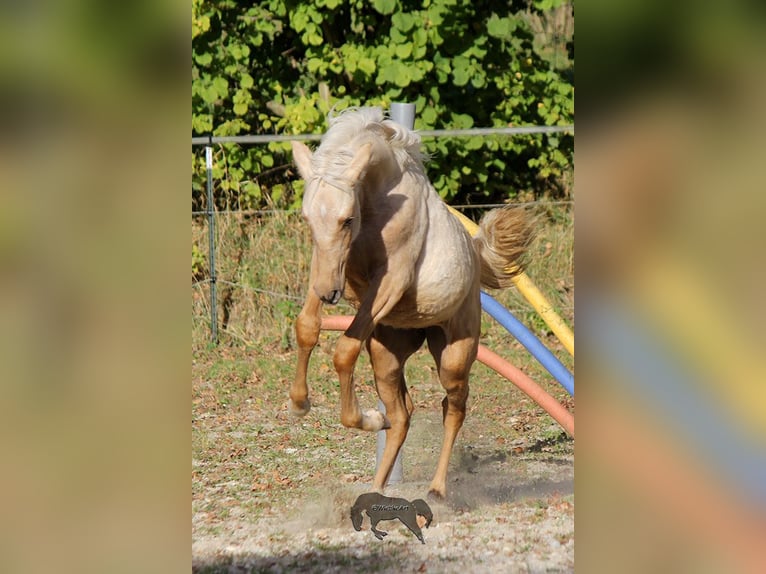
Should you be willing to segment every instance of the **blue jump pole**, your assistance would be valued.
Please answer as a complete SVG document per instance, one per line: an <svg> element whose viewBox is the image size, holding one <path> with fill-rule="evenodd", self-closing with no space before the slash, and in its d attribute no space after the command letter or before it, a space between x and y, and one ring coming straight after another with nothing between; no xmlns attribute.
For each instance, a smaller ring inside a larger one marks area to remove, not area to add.
<svg viewBox="0 0 766 574"><path fill-rule="evenodd" d="M564 366L535 336L531 331L496 300L488 294L481 292L481 304L483 309L511 333L543 366L567 391L570 395L574 396L574 377Z"/></svg>

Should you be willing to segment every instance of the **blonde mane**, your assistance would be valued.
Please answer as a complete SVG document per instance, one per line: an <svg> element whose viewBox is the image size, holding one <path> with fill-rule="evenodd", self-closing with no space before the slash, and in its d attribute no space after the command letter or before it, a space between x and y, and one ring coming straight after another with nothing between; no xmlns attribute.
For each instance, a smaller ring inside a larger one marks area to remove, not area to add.
<svg viewBox="0 0 766 574"><path fill-rule="evenodd" d="M328 180L339 180L348 165L361 145L368 142L375 144L386 144L397 160L402 169L423 169L422 165L425 158L420 149L421 139L419 135L388 118L379 107L356 108L352 107L335 114L331 111L328 115L329 130L323 135L320 145L313 156L312 166L316 174Z"/></svg>

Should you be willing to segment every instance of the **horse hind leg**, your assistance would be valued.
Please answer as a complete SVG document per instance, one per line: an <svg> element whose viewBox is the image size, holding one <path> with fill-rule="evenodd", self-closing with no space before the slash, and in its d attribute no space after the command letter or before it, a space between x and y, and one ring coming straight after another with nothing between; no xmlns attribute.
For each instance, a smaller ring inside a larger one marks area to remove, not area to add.
<svg viewBox="0 0 766 574"><path fill-rule="evenodd" d="M386 431L386 442L382 457L373 481L373 489L380 491L384 489L398 453L407 436L413 407L412 401L407 390L404 374L404 366L407 359L422 345L425 335L423 330L406 330L378 325L367 344L373 370L378 394L385 407L390 426Z"/></svg>
<svg viewBox="0 0 766 574"><path fill-rule="evenodd" d="M403 523L418 539L421 543L425 544L425 542L422 531L417 522L417 514L413 508L411 511L400 517L400 519Z"/></svg>
<svg viewBox="0 0 766 574"><path fill-rule="evenodd" d="M429 489L429 496L443 500L446 496L446 480L450 457L455 441L464 421L469 390L468 379L470 369L476 357L478 344L478 319L475 335L471 330L467 333L462 329L472 323L467 319L458 333L445 331L438 327L429 330L428 337L429 350L434 357L439 374L440 381L446 392L446 397L442 400L444 433L441 452L435 473Z"/></svg>

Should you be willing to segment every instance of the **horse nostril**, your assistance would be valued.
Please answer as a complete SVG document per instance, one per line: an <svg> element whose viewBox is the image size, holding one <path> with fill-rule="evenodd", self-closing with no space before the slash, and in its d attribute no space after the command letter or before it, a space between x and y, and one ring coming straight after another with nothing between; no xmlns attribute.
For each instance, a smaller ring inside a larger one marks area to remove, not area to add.
<svg viewBox="0 0 766 574"><path fill-rule="evenodd" d="M338 303L342 295L341 290L333 290L327 295L320 297L323 302L332 305L334 305Z"/></svg>

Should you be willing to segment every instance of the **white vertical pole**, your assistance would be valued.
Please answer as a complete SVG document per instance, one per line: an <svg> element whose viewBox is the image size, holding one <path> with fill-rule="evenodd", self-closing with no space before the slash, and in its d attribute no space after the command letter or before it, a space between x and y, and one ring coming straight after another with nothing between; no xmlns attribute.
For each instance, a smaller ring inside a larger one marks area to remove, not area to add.
<svg viewBox="0 0 766 574"><path fill-rule="evenodd" d="M207 190L207 207L209 239L209 257L210 279L211 317L211 339L214 344L218 344L217 321L217 282L215 252L215 208L213 194L212 172L213 160L212 135L209 135L209 145L205 148L206 156Z"/></svg>
<svg viewBox="0 0 766 574"><path fill-rule="evenodd" d="M414 129L414 125L416 106L414 103L391 103L390 112L391 119L403 126L411 130Z"/></svg>
<svg viewBox="0 0 766 574"><path fill-rule="evenodd" d="M392 103L390 110L391 119L409 129L414 129L415 109L415 104L409 103ZM403 482L402 450L400 449L389 477L388 484L396 484ZM379 431L377 435L377 445L376 468L379 467L385 447L386 439L386 431ZM387 413L384 405L379 399L378 404L378 408L383 414Z"/></svg>

